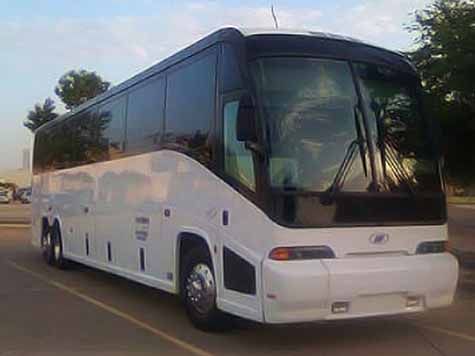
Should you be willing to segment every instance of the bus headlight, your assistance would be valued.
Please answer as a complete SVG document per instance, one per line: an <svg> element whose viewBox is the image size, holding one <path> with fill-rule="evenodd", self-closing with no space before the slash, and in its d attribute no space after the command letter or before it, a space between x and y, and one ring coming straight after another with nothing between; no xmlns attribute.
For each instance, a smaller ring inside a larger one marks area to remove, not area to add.
<svg viewBox="0 0 475 356"><path fill-rule="evenodd" d="M335 254L329 247L325 246L305 246L303 247L279 247L272 250L269 255L270 259L278 261L302 260L325 259L330 259L335 258Z"/></svg>
<svg viewBox="0 0 475 356"><path fill-rule="evenodd" d="M423 242L419 244L416 250L416 254L426 254L439 253L443 253L447 251L447 246L448 242L446 241L432 241L428 242Z"/></svg>

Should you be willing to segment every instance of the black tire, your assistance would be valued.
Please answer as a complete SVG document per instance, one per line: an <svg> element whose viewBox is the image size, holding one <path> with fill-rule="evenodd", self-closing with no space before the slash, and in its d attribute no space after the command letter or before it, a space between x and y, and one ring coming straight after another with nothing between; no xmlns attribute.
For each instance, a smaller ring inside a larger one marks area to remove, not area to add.
<svg viewBox="0 0 475 356"><path fill-rule="evenodd" d="M181 297L185 307L188 316L193 325L200 330L216 332L230 330L233 326L233 320L231 316L222 312L217 308L216 301L216 287L213 267L209 253L207 249L198 247L191 250L184 258L180 280L180 285ZM214 296L210 300L210 307L204 311L197 307L193 301L193 297L188 289L195 268L207 266L212 276L214 287Z"/></svg>
<svg viewBox="0 0 475 356"><path fill-rule="evenodd" d="M63 245L61 233L58 223L55 223L52 230L52 235L53 257L53 265L60 269L64 269L68 268L69 264L68 260L64 258L63 253Z"/></svg>
<svg viewBox="0 0 475 356"><path fill-rule="evenodd" d="M52 239L51 230L50 228L45 228L42 234L41 241L42 254L43 258L48 265L54 265L54 255Z"/></svg>

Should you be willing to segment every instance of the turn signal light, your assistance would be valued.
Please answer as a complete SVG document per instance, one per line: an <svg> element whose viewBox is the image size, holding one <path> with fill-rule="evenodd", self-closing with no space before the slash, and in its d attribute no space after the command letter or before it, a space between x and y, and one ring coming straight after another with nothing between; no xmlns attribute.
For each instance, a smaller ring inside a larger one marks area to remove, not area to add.
<svg viewBox="0 0 475 356"><path fill-rule="evenodd" d="M269 255L270 259L278 261L302 260L325 259L330 259L335 258L335 254L329 247L325 246L307 246L305 247L279 247L272 250Z"/></svg>
<svg viewBox="0 0 475 356"><path fill-rule="evenodd" d="M273 250L271 252L269 256L270 259L281 261L289 260L290 259L290 255L289 248L282 247L280 248L276 248Z"/></svg>

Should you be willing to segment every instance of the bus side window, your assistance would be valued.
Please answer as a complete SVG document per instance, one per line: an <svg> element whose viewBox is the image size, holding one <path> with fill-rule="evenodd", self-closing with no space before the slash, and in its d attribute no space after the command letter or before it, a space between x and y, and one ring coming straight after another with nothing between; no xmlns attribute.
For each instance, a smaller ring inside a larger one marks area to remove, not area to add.
<svg viewBox="0 0 475 356"><path fill-rule="evenodd" d="M223 116L224 120L224 169L227 174L235 179L252 191L255 191L255 179L253 159L250 151L245 148L245 144L237 140L236 131L236 123L239 105L239 101L232 101L225 104Z"/></svg>
<svg viewBox="0 0 475 356"><path fill-rule="evenodd" d="M124 148L125 132L126 96L119 98L109 102L100 107L98 115L99 125L101 129L99 132L99 139L104 146L105 150L106 159L114 159L122 153Z"/></svg>
<svg viewBox="0 0 475 356"><path fill-rule="evenodd" d="M181 152L192 157L207 167L212 163L211 140L212 123L215 115L216 77L216 52L212 50L199 57L192 58L169 71L167 78L166 111L166 117L164 141L166 148Z"/></svg>
<svg viewBox="0 0 475 356"><path fill-rule="evenodd" d="M127 125L126 144L126 148L127 154L136 154L150 152L158 149L160 145L164 117L163 113L164 109L165 93L165 79L162 77L158 77L149 79L135 87L129 92L128 99L126 127Z"/></svg>

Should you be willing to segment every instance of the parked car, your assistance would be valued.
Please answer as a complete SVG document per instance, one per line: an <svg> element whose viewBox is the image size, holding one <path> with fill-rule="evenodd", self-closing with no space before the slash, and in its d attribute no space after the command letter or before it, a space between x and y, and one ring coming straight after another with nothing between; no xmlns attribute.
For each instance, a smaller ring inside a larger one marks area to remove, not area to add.
<svg viewBox="0 0 475 356"><path fill-rule="evenodd" d="M31 190L31 187L24 187L20 188L17 188L14 193L13 195L13 199L17 201L21 201L21 198L24 193L29 190Z"/></svg>
<svg viewBox="0 0 475 356"><path fill-rule="evenodd" d="M28 188L19 188L14 192L13 199L17 201L21 201L21 197L23 194L27 189Z"/></svg>
<svg viewBox="0 0 475 356"><path fill-rule="evenodd" d="M25 190L24 190L19 198L20 202L23 204L30 204L32 200L32 194L31 189L27 189Z"/></svg>
<svg viewBox="0 0 475 356"><path fill-rule="evenodd" d="M9 192L4 190L3 190L1 191L0 192L0 203L5 204L9 204L11 202L11 198Z"/></svg>

